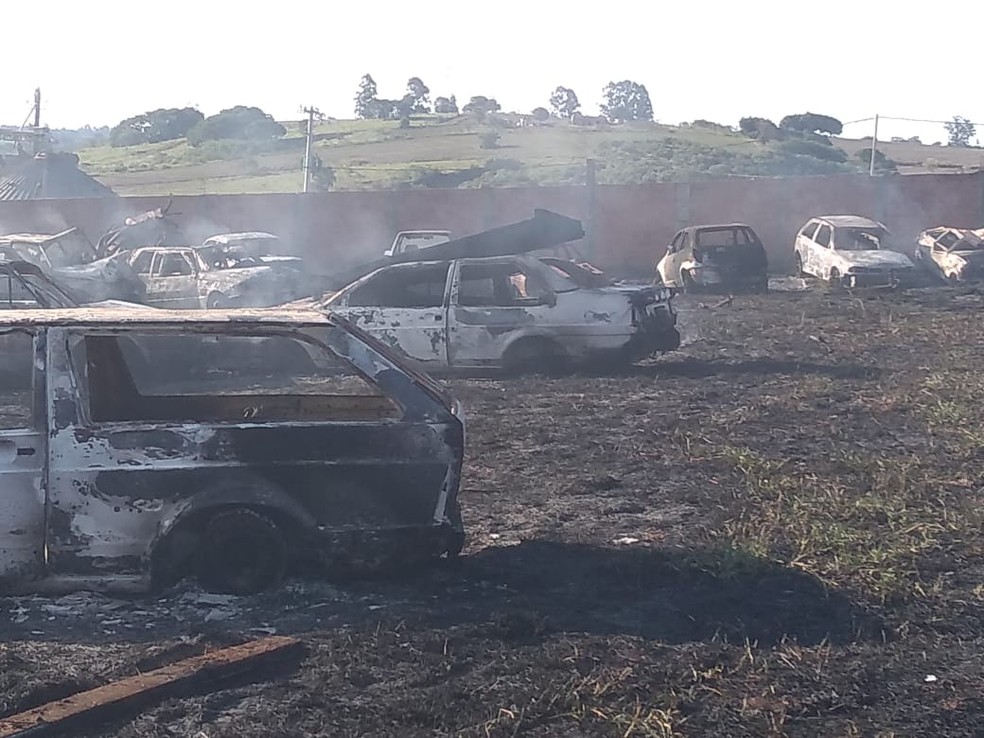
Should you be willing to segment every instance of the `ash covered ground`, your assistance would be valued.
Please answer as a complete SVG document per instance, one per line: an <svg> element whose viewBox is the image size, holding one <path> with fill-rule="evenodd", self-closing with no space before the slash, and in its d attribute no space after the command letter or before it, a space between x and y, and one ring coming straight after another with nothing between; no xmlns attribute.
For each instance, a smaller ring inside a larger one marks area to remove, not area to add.
<svg viewBox="0 0 984 738"><path fill-rule="evenodd" d="M219 646L272 632L302 636L308 653L296 670L260 681L162 702L130 718L92 725L93 736L654 736L979 735L984 721L984 620L984 537L981 532L984 449L981 294L969 289L937 289L854 296L821 290L736 298L729 306L712 297L678 299L687 338L681 350L618 375L451 381L468 410L469 444L462 504L470 541L461 561L386 578L344 583L293 579L284 590L247 598L207 595L190 586L147 598L117 599L94 594L0 599L0 715L10 713Z"/></svg>

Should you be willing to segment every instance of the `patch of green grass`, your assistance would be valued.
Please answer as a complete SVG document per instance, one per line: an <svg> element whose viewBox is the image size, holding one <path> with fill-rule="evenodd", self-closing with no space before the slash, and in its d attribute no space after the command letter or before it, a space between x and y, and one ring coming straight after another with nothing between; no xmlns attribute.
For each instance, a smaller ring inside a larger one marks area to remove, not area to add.
<svg viewBox="0 0 984 738"><path fill-rule="evenodd" d="M690 449L697 459L723 461L739 483L726 519L712 535L726 544L727 554L715 565L725 574L732 569L740 574L763 559L807 571L831 585L859 586L880 602L926 595L937 583L921 577L919 562L922 556L941 550L960 531L981 523L981 517L940 489L929 468L915 458L901 460L861 455L844 455L814 470L798 470L783 459L769 459L747 447L702 445Z"/></svg>

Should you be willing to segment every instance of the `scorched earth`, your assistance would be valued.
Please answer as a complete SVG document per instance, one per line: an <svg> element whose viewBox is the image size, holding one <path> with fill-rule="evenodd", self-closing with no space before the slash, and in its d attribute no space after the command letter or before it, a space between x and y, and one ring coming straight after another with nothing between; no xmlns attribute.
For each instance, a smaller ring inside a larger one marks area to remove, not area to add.
<svg viewBox="0 0 984 738"><path fill-rule="evenodd" d="M90 722L87 733L99 736L544 736L981 735L984 667L982 494L984 458L981 293L966 289L923 290L858 296L821 290L748 297L679 299L686 342L682 349L617 376L452 380L471 422L462 506L470 541L459 563L365 581L294 580L283 590L248 598L207 595L190 587L126 601L95 594L0 599L0 715L11 713L205 650L272 632L301 636L308 649L299 667L167 700L128 715Z"/></svg>

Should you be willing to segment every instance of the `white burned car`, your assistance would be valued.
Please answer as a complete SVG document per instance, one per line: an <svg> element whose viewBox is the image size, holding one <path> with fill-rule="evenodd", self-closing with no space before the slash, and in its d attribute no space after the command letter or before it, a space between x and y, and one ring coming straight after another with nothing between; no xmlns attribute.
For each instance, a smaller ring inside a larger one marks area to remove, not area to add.
<svg viewBox="0 0 984 738"><path fill-rule="evenodd" d="M949 282L979 282L984 279L984 229L976 230L942 226L924 230L918 237L915 250L915 262L930 274Z"/></svg>
<svg viewBox="0 0 984 738"><path fill-rule="evenodd" d="M680 342L669 288L599 284L596 276L586 272L581 280L567 270L582 268L569 262L561 268L527 255L401 263L379 268L331 296L323 306L405 353L428 369L480 367L499 368L513 371L562 369L578 364L629 362L678 347Z"/></svg>
<svg viewBox="0 0 984 738"><path fill-rule="evenodd" d="M892 235L882 223L858 215L832 215L813 218L802 227L796 237L794 247L796 265L799 273L816 277L838 287L893 286L912 284L916 278L914 265L906 255L890 248L888 243Z"/></svg>

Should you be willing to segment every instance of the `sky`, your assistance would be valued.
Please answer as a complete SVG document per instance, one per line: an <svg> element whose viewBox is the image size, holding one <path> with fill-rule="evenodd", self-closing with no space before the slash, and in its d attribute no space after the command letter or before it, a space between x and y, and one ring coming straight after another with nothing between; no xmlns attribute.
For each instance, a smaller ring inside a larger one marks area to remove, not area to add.
<svg viewBox="0 0 984 738"><path fill-rule="evenodd" d="M301 107L312 105L333 118L353 118L353 100L361 75L371 73L382 97L402 97L409 76L421 77L434 96L455 94L461 105L473 94L497 98L504 111L527 112L546 103L558 84L574 89L588 115L596 112L606 82L629 79L646 85L657 121L672 124L701 118L734 126L743 116L780 117L807 111L831 115L846 123L875 116L943 120L959 115L984 123L984 97L978 95L971 50L984 22L984 3L967 0L945 2L945 16L924 0L831 0L809 4L778 1L680 0L584 3L537 0L373 2L180 0L149 4L106 0L47 0L43 7L19 2L4 8L4 53L7 63L0 87L0 123L19 126L28 116L35 87L42 89L42 123L54 128L114 125L124 118L155 108L194 106L207 115L237 104L257 106L281 120L299 120ZM920 135L925 143L946 139L942 126L881 119L878 138ZM845 126L847 137L871 135L871 120Z"/></svg>

